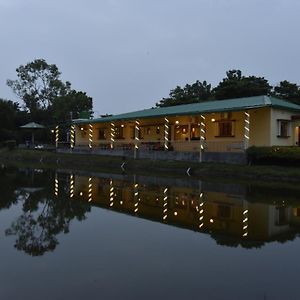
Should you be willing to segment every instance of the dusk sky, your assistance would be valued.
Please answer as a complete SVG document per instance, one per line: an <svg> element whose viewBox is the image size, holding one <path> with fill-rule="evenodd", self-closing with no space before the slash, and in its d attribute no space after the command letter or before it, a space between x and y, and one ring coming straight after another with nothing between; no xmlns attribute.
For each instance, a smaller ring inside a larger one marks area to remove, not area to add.
<svg viewBox="0 0 300 300"><path fill-rule="evenodd" d="M62 74L62 80L71 82L74 89L84 91L94 99L95 116L107 113L119 113L152 107L163 97L167 97L171 88L198 80L205 80L215 85L225 76L225 72L230 69L241 69L245 75L265 76L273 85L285 79L300 85L300 41L299 37L300 21L300 0L294 0L113 0L0 0L1 51L0 62L0 98L18 100L6 84L6 79L16 79L16 67L38 58L44 58L47 62L56 64Z"/></svg>

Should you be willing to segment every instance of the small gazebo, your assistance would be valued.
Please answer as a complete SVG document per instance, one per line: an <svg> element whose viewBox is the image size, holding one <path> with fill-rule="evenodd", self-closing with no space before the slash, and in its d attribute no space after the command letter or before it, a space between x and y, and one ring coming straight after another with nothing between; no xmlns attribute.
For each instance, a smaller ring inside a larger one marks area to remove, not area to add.
<svg viewBox="0 0 300 300"><path fill-rule="evenodd" d="M32 134L32 139L31 139L33 147L34 145L34 131L38 129L43 129L46 127L42 125L34 122L29 122L31 123L28 123L22 126L20 126L20 128L25 129L31 130Z"/></svg>

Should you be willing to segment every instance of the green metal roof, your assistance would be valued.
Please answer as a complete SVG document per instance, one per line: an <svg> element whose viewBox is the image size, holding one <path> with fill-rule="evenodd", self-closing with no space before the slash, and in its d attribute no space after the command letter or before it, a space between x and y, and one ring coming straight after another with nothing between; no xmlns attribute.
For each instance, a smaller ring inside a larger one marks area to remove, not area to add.
<svg viewBox="0 0 300 300"><path fill-rule="evenodd" d="M148 109L105 117L88 120L73 120L73 122L77 124L98 123L132 120L149 118L170 116L191 115L197 115L207 113L217 112L236 111L252 109L264 107L278 107L287 110L300 111L300 106L277 98L266 96L256 96L254 97L248 97L204 102L166 107Z"/></svg>

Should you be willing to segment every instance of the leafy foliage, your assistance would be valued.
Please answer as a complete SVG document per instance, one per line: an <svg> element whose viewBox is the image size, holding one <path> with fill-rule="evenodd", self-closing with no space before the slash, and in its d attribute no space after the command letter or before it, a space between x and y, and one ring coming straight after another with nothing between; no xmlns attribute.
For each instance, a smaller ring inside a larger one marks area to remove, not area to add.
<svg viewBox="0 0 300 300"><path fill-rule="evenodd" d="M273 94L278 97L289 101L298 104L300 104L300 88L297 84L293 83L288 82L290 81L285 80L278 83L280 84L276 86L275 85Z"/></svg>

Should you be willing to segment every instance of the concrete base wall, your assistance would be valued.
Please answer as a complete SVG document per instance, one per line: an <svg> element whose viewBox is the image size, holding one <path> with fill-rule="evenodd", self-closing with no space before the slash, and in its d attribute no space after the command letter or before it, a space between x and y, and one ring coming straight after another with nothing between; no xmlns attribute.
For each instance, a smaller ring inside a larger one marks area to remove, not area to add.
<svg viewBox="0 0 300 300"><path fill-rule="evenodd" d="M137 155L137 159L161 160L180 161L186 161L199 162L199 152L187 152L165 151L138 151ZM204 152L202 155L202 162L215 162L237 164L246 164L247 161L245 152ZM106 150L94 149L90 150L85 148L86 149L74 149L72 153L84 154L88 154L108 156L116 156L130 158L134 158L134 152L131 150ZM71 153L71 151L66 149L58 149L57 151L61 153Z"/></svg>

